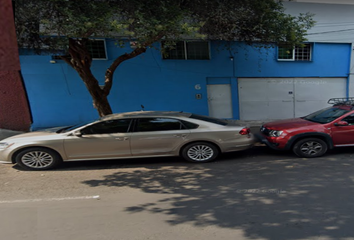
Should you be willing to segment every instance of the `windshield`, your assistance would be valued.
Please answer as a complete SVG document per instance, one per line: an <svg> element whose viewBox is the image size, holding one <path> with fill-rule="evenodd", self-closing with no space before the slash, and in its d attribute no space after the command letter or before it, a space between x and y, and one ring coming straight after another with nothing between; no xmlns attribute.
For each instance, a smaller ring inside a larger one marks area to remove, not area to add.
<svg viewBox="0 0 354 240"><path fill-rule="evenodd" d="M339 108L335 107L329 107L331 108L326 108L311 114L303 118L306 120L319 123L323 123L322 124L331 122L345 114L349 112L349 110Z"/></svg>
<svg viewBox="0 0 354 240"><path fill-rule="evenodd" d="M208 122L217 124L222 125L228 125L227 121L226 121L216 118L205 116L193 114L189 118L196 119Z"/></svg>

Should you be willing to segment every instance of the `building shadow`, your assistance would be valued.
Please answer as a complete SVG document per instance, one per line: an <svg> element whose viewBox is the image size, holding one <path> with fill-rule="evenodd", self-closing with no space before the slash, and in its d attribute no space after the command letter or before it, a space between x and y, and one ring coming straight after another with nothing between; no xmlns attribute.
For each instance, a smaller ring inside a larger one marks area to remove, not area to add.
<svg viewBox="0 0 354 240"><path fill-rule="evenodd" d="M226 154L218 161L205 164L187 164L179 162L144 164L142 168L138 169L139 163L129 165L122 169L117 169L115 173L96 179L87 180L82 183L91 187L105 186L113 188L128 187L149 193L166 195L160 202L149 202L139 205L132 205L124 210L133 214L144 212L169 215L168 223L172 225L185 224L190 224L201 227L214 226L231 229L242 229L246 238L279 239L339 239L354 236L354 217L352 213L354 208L354 186L352 173L354 169L353 150L345 150L344 153L330 154L322 158L310 159L295 158L291 153L281 153L264 155L265 148L255 149L242 152L239 158L237 154Z"/></svg>

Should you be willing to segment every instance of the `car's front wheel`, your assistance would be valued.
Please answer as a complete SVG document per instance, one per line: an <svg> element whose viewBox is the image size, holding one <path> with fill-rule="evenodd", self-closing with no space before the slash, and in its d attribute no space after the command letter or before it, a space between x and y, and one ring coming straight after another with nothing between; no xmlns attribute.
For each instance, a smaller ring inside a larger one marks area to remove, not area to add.
<svg viewBox="0 0 354 240"><path fill-rule="evenodd" d="M58 165L62 162L61 157L54 151L49 149L43 148L28 148L21 151L16 155L15 159L17 164L21 167L28 170L45 170L53 168Z"/></svg>
<svg viewBox="0 0 354 240"><path fill-rule="evenodd" d="M190 144L183 148L183 149L181 154L184 159L191 162L198 162L200 163L205 162L209 162L215 160L219 154L219 152L218 148L214 145L210 143L202 142L196 142Z"/></svg>
<svg viewBox="0 0 354 240"><path fill-rule="evenodd" d="M293 151L297 156L301 157L310 158L319 157L323 155L327 152L328 147L326 142L320 139L316 138L308 138L300 140L293 146Z"/></svg>

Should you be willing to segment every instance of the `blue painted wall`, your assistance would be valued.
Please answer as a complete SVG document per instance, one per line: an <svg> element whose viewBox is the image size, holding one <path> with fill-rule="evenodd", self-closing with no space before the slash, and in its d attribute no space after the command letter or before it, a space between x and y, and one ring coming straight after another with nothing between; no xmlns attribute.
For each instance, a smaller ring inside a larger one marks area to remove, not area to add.
<svg viewBox="0 0 354 240"><path fill-rule="evenodd" d="M238 111L237 78L244 77L348 77L351 49L350 44L314 44L313 53L313 62L280 62L276 60L276 48L258 50L240 43L233 43L233 51L227 51L220 42L211 42L211 60L163 60L159 51L155 49L150 49L144 54L121 64L115 72L113 86L109 98L113 111L117 113L121 112L141 110L140 104L144 105L146 110L166 110L191 112L208 115L207 86L208 79L229 79L232 89L234 120L239 118ZM74 70L61 60L54 64L50 64L51 56L47 55L30 55L20 55L21 66L33 116L33 122L32 129L37 129L55 126L69 125L98 118L98 114L92 105L92 100L82 81ZM103 85L105 69L109 66L113 59L126 52L131 52L130 47L124 48L117 48L112 40L107 40L108 60L93 60L92 71ZM202 94L202 99L194 98L197 93ZM198 90L194 86L198 84L202 87ZM233 56L234 60L229 59Z"/></svg>
<svg viewBox="0 0 354 240"><path fill-rule="evenodd" d="M240 48L239 54L237 54L236 71L238 77L348 77L350 62L351 46L350 44L332 43L313 43L312 61L308 62L294 61L278 61L276 48L258 50L253 48Z"/></svg>

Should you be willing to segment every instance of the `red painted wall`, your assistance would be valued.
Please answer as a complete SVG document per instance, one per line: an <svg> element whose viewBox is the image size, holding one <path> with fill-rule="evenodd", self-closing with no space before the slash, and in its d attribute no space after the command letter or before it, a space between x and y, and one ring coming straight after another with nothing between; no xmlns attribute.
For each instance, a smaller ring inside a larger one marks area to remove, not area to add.
<svg viewBox="0 0 354 240"><path fill-rule="evenodd" d="M28 102L20 71L20 66L15 29L12 5L12 0L1 0L0 9L0 85L0 129L7 129L25 131L29 129L31 124L31 116Z"/></svg>

